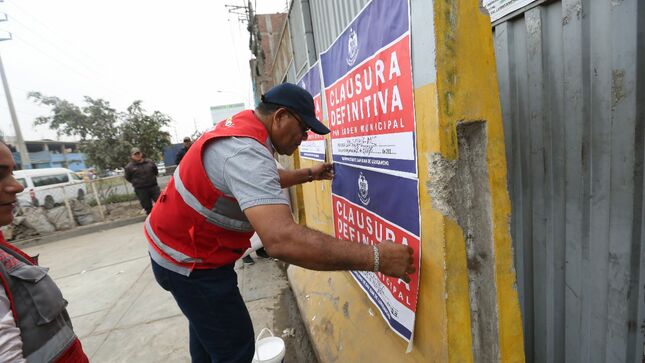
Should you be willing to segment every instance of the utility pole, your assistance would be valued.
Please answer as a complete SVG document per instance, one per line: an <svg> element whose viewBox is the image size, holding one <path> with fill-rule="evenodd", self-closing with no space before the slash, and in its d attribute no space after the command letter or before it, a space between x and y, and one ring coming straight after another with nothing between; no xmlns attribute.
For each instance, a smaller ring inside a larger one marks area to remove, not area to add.
<svg viewBox="0 0 645 363"><path fill-rule="evenodd" d="M179 142L180 138L179 140L177 130L176 125L175 127L173 123L173 126L171 126L174 132L175 140L178 140Z"/></svg>
<svg viewBox="0 0 645 363"><path fill-rule="evenodd" d="M7 101L13 125L16 135L16 145L18 149L20 155L21 167L23 169L31 169L32 167L31 161L24 141L19 123L16 114L14 106L10 92L7 78L5 73L4 68L1 57L0 58L0 75L2 79L3 86Z"/></svg>
<svg viewBox="0 0 645 363"><path fill-rule="evenodd" d="M5 72L1 57L0 58L0 75L2 79L3 86L14 129L16 134L16 144L20 157L21 169L32 169L32 165L22 134L19 122L18 121L10 91L8 81ZM0 41L11 40L12 37L10 32L8 37L0 37ZM4 19L0 18L0 22L8 20L6 14L4 14Z"/></svg>
<svg viewBox="0 0 645 363"><path fill-rule="evenodd" d="M241 23L247 22L247 24L251 24L252 10L251 3L252 2L248 1L248 5L244 6L226 4L225 6L230 14L236 15L238 17L238 21Z"/></svg>

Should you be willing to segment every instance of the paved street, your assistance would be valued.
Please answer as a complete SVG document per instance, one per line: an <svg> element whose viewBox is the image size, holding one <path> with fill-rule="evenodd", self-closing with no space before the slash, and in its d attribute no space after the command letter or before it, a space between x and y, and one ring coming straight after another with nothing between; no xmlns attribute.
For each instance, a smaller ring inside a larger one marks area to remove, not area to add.
<svg viewBox="0 0 645 363"><path fill-rule="evenodd" d="M40 254L40 265L50 267L50 273L69 302L68 308L75 330L92 362L189 362L187 321L180 312L170 294L160 288L152 275L141 223L130 225L31 247L24 250L31 255ZM310 361L314 360L284 273L274 260L256 259L257 263L251 266L243 266L239 260L237 266L239 285L252 317L256 334L264 327L272 328L277 335L282 335L285 328L295 328L291 335L285 337L289 353L284 361Z"/></svg>

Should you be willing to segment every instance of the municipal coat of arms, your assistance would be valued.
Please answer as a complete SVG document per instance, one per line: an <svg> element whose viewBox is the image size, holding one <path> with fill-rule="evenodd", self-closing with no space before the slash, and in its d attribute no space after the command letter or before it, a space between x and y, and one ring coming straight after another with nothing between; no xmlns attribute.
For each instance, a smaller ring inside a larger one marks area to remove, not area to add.
<svg viewBox="0 0 645 363"><path fill-rule="evenodd" d="M368 182L362 172L361 172L358 179L358 195L359 199L363 205L367 206L370 202L370 198L368 194L369 192L368 186Z"/></svg>
<svg viewBox="0 0 645 363"><path fill-rule="evenodd" d="M359 47L357 34L354 30L350 28L350 32L349 33L347 51L348 49L348 55L346 61L348 65L349 66L353 66L356 61L358 53Z"/></svg>

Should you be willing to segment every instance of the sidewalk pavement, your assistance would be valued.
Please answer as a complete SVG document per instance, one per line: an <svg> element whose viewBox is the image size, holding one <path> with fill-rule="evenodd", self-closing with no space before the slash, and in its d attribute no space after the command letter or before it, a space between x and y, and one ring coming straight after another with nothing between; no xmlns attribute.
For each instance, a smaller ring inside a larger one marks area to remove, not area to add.
<svg viewBox="0 0 645 363"><path fill-rule="evenodd" d="M25 248L25 252L31 255L40 254L40 265L50 268L50 274L56 282L69 302L68 309L75 329L91 362L189 362L188 341L188 324L170 294L157 285L151 270L142 223L133 224ZM316 362L283 268L274 260L257 258L255 265L245 266L239 260L236 266L239 286L252 318L256 335L265 327L269 327L277 336L282 336L287 344L287 355L284 362Z"/></svg>

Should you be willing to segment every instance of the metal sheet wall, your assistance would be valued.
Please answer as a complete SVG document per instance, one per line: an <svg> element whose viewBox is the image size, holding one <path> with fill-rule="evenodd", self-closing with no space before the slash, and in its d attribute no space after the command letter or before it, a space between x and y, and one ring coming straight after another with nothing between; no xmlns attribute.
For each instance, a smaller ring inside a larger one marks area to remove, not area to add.
<svg viewBox="0 0 645 363"><path fill-rule="evenodd" d="M336 38L359 12L369 0L310 0L311 17L315 38L316 54L324 52L333 42Z"/></svg>
<svg viewBox="0 0 645 363"><path fill-rule="evenodd" d="M294 68L296 71L296 77L298 78L302 76L308 69L307 45L306 41L305 28L303 20L302 4L300 0L291 1L291 8L288 17L289 21L289 25L294 56Z"/></svg>
<svg viewBox="0 0 645 363"><path fill-rule="evenodd" d="M603 1L591 0L563 0L540 5L494 27L497 65L504 122L508 169L508 180L513 209L511 225L523 314L527 362L639 362L643 360L644 265L643 176L644 55L645 4L638 0Z"/></svg>

